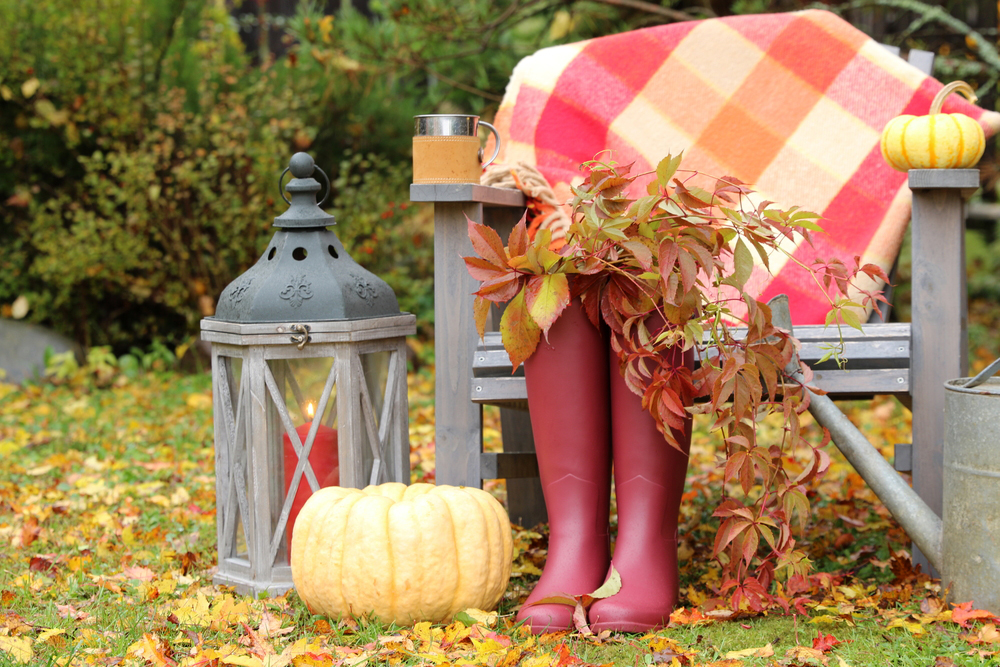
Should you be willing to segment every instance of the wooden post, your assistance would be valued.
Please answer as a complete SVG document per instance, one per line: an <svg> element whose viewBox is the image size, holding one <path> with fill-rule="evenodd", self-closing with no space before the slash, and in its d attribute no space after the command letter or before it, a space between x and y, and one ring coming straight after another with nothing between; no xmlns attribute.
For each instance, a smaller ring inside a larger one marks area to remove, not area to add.
<svg viewBox="0 0 1000 667"><path fill-rule="evenodd" d="M518 191L470 184L440 185L413 184L410 191L411 201L434 203L435 237L435 413L436 479L437 483L482 487L482 408L471 401L472 360L478 340L472 310L472 295L479 285L468 273L461 258L474 255L467 228L467 217L479 223L501 225L501 237L513 224L510 214L486 210L496 207L508 207L517 210L515 222L524 206L524 196ZM517 509L519 491L515 482L515 494L508 493L508 506L513 520L528 521L539 514ZM511 439L533 448L533 443L524 443L525 415L513 417L512 431L520 432ZM511 419L505 410L502 414L502 426ZM542 504L533 499L525 499L533 505ZM513 450L519 446L511 442Z"/></svg>
<svg viewBox="0 0 1000 667"><path fill-rule="evenodd" d="M912 398L912 470L913 488L939 517L942 510L942 484L945 381L964 376L968 368L967 311L964 240L964 199L979 187L979 171L975 169L940 170L910 170L909 186L913 192L912 241L912 300L910 393ZM926 558L914 547L914 562L920 562L925 571L931 571Z"/></svg>

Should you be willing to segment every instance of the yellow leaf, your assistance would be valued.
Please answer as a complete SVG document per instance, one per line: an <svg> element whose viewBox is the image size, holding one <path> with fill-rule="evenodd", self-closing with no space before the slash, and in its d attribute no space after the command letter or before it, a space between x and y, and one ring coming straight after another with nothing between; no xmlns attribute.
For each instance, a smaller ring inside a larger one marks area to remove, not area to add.
<svg viewBox="0 0 1000 667"><path fill-rule="evenodd" d="M807 661L818 662L826 665L826 660L822 651L809 647L797 646L787 650L785 656L801 662Z"/></svg>
<svg viewBox="0 0 1000 667"><path fill-rule="evenodd" d="M16 663L25 664L29 664L34 656L30 638L25 636L12 637L4 636L0 636L0 651L8 654Z"/></svg>
<svg viewBox="0 0 1000 667"><path fill-rule="evenodd" d="M180 624L203 626L209 626L212 620L210 604L208 600L203 594L199 593L196 598L189 598L178 601L177 605L174 610Z"/></svg>
<svg viewBox="0 0 1000 667"><path fill-rule="evenodd" d="M540 335L540 330L528 312L525 300L525 294L522 289L509 303L502 316L500 326L502 342L512 361L512 368L516 370L522 362L533 354L538 343Z"/></svg>
<svg viewBox="0 0 1000 667"><path fill-rule="evenodd" d="M840 617L828 614L824 614L826 615L821 615L811 618L808 622L812 624L832 624L841 622L842 619Z"/></svg>
<svg viewBox="0 0 1000 667"><path fill-rule="evenodd" d="M144 633L141 639L129 646L126 652L126 658L130 658L142 660L147 664L151 664L157 667L168 667L174 663L165 654L165 644L162 639L149 633Z"/></svg>
<svg viewBox="0 0 1000 667"><path fill-rule="evenodd" d="M234 655L230 655L223 658L220 662L226 665L239 665L245 667L273 667L269 664L267 665L258 657L250 655L242 655L238 656ZM273 658L274 656L268 656Z"/></svg>
<svg viewBox="0 0 1000 667"><path fill-rule="evenodd" d="M50 628L48 629L44 629L39 635L36 640L38 642L46 642L51 638L60 635L65 634L67 630L60 628Z"/></svg>
<svg viewBox="0 0 1000 667"><path fill-rule="evenodd" d="M540 576L542 572L539 568L529 561L521 561L513 564L511 572L512 574L528 574L536 576Z"/></svg>
<svg viewBox="0 0 1000 667"><path fill-rule="evenodd" d="M24 82L21 87L21 91L25 98L31 98L37 91L40 85L39 79L32 77Z"/></svg>
<svg viewBox="0 0 1000 667"><path fill-rule="evenodd" d="M889 623L888 628L904 628L912 634L915 635L921 635L926 633L926 630L924 626L918 622L909 621L902 618L896 618Z"/></svg>
<svg viewBox="0 0 1000 667"><path fill-rule="evenodd" d="M531 318L538 327L546 333L562 312L568 306L570 299L570 293L566 274L558 273L532 277L528 283L526 293L526 305Z"/></svg>
<svg viewBox="0 0 1000 667"><path fill-rule="evenodd" d="M741 659L751 657L770 657L774 655L773 645L769 643L762 647L752 648L727 652L724 657L726 659Z"/></svg>
<svg viewBox="0 0 1000 667"><path fill-rule="evenodd" d="M521 667L550 667L559 664L560 660L559 657L551 653L548 652L543 654L529 657L521 663Z"/></svg>
<svg viewBox="0 0 1000 667"><path fill-rule="evenodd" d="M498 613L495 611L489 612L474 608L470 608L463 611L478 623L485 626L490 627L494 626L498 620Z"/></svg>

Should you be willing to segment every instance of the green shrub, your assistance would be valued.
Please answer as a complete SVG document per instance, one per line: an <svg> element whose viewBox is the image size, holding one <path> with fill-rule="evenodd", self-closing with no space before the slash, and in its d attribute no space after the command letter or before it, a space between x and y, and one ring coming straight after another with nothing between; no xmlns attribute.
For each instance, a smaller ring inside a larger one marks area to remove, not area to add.
<svg viewBox="0 0 1000 667"><path fill-rule="evenodd" d="M29 4L3 0L0 12L7 18L0 54L4 65L0 141L5 147L0 161L6 170L0 193L12 205L3 209L3 243L14 250L0 258L0 303L24 293L32 307L31 317L70 334L88 346L110 344L120 349L161 338L179 340L193 332L200 316L211 313L214 298L231 279L255 260L263 243L262 232L275 213L276 179L295 139L310 132L294 113L290 93L264 75L249 76L239 43L220 4L204 2L38 2Z"/></svg>
<svg viewBox="0 0 1000 667"><path fill-rule="evenodd" d="M9 204L0 211L0 305L25 295L31 306L29 317L71 335L88 347L111 344L118 354L162 340L177 344L196 335L200 318L211 313L222 289L256 260L272 233L270 222L284 209L276 181L292 152L308 148L334 179L334 207L344 224L337 228L353 257L391 282L405 309L427 311L432 270L431 247L404 201L409 180L409 163L351 154L339 164L331 164L350 142L327 141L325 151L314 141L321 123L327 136L338 134L329 129L352 121L335 113L368 98L348 92L364 84L361 75L321 64L307 43L293 49L291 57L258 70L251 68L221 3L202 1L87 0L82 2L0 0L0 14L10 18L0 30L0 200ZM400 111L386 99L387 114Z"/></svg>

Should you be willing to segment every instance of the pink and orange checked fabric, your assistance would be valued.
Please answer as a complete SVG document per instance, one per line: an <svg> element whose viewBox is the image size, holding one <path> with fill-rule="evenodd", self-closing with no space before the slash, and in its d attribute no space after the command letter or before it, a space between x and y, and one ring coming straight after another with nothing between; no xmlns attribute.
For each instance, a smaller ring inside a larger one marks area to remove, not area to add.
<svg viewBox="0 0 1000 667"><path fill-rule="evenodd" d="M652 170L665 155L685 152L682 167L717 177L731 175L752 185L762 198L820 213L826 234L814 236L815 247L795 246L794 257L808 264L818 257L838 257L851 267L856 255L889 271L899 250L910 214L911 196L904 173L891 170L880 156L879 139L884 124L899 114L925 115L940 85L832 13L817 9L794 13L734 17L666 25L541 50L517 64L495 123L503 139L501 162L535 164L559 194L569 195L569 184L583 180L578 166L608 148L619 163L635 162L633 173ZM796 324L823 323L829 303L797 264L774 257L771 276L760 266L755 271L753 288L766 298L782 292L789 295ZM980 121L988 137L1000 129L1000 114L983 110L952 94L943 111L964 113ZM637 181L638 194L644 194L648 178Z"/></svg>

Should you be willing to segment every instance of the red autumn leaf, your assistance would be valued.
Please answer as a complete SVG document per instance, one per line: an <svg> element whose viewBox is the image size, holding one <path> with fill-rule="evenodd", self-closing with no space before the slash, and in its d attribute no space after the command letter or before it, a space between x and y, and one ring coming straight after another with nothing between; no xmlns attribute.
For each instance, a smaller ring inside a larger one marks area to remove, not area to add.
<svg viewBox="0 0 1000 667"><path fill-rule="evenodd" d="M513 273L511 270L504 267L500 267L493 263L478 257L465 257L464 259L468 273L476 280L481 282L494 280Z"/></svg>
<svg viewBox="0 0 1000 667"><path fill-rule="evenodd" d="M495 230L485 225L477 223L466 216L468 224L468 233L474 249L483 259L498 266L507 267L507 259L503 244Z"/></svg>
<svg viewBox="0 0 1000 667"><path fill-rule="evenodd" d="M750 521L731 519L724 521L717 534L713 550L714 555L721 553L727 546L743 532L752 525Z"/></svg>
<svg viewBox="0 0 1000 667"><path fill-rule="evenodd" d="M860 270L871 278L877 278L886 283L891 282L882 268L877 265L869 263L861 267Z"/></svg>
<svg viewBox="0 0 1000 667"><path fill-rule="evenodd" d="M519 256L524 254L528 248L529 240L526 225L526 213L513 228L508 238L508 249L511 257Z"/></svg>
<svg viewBox="0 0 1000 667"><path fill-rule="evenodd" d="M844 643L831 634L829 635L824 635L822 631L818 631L818 635L813 639L812 646L815 649L825 653L830 651L834 646Z"/></svg>
<svg viewBox="0 0 1000 667"><path fill-rule="evenodd" d="M697 277L698 270L697 265L692 255L686 252L679 252L677 260L680 268L681 278L684 290L689 291L694 287Z"/></svg>
<svg viewBox="0 0 1000 667"><path fill-rule="evenodd" d="M43 556L34 556L30 559L29 566L29 570L43 573L52 572L57 569L57 564L54 562L55 554L48 554Z"/></svg>
<svg viewBox="0 0 1000 667"><path fill-rule="evenodd" d="M521 290L522 283L519 275L514 272L509 273L498 277L481 283L480 288L475 294L491 301L498 303L504 303L510 299Z"/></svg>

